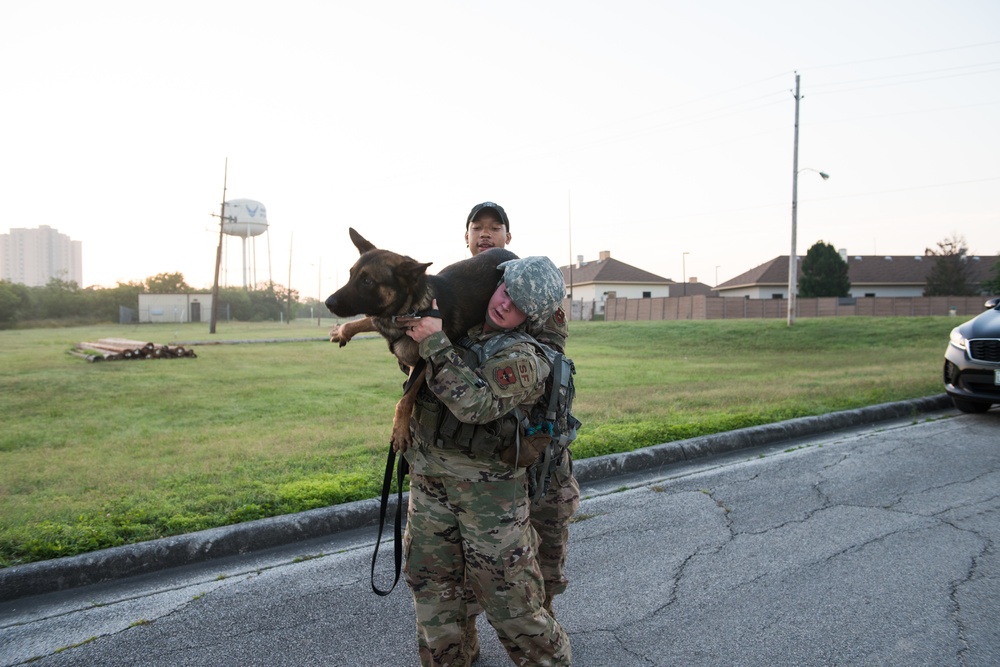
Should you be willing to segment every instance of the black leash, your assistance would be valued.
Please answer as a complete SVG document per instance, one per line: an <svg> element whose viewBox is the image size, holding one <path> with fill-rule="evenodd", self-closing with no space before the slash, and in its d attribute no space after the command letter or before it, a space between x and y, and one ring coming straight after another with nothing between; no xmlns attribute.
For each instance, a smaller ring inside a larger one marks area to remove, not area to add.
<svg viewBox="0 0 1000 667"><path fill-rule="evenodd" d="M377 595L386 596L393 590L400 576L402 564L402 508L403 482L409 471L407 462L404 456L399 456L399 465L395 466L396 453L390 442L383 484L380 505L379 527L377 539L373 553L371 567L371 588ZM392 585L386 590L378 589L374 579L376 562L384 526L392 480L394 466L397 473L397 503L394 524L394 579ZM409 391L426 364L426 359L420 358L403 386L403 394ZM405 315L407 317L420 317L431 316L441 318L439 310L428 309L417 313Z"/></svg>
<svg viewBox="0 0 1000 667"><path fill-rule="evenodd" d="M398 467L394 465L396 453L390 443L381 498L378 535L372 558L371 571L371 584L373 592L381 596L386 596L393 590L400 576L402 563L402 510L403 482L408 470L408 464L404 456L400 455ZM388 499L390 493L394 466L397 471L397 502L394 526L394 579L392 585L386 590L379 589L375 583L375 566L387 511Z"/></svg>

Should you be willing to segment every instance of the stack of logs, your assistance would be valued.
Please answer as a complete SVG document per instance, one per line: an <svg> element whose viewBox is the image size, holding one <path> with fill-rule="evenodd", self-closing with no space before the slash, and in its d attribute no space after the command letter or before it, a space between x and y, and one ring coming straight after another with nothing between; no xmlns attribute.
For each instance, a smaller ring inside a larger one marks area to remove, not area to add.
<svg viewBox="0 0 1000 667"><path fill-rule="evenodd" d="M174 345L159 345L149 342L118 338L102 338L95 342L81 342L76 344L75 349L70 350L70 354L84 358L92 362L99 361L172 358L193 357L197 356L193 350Z"/></svg>

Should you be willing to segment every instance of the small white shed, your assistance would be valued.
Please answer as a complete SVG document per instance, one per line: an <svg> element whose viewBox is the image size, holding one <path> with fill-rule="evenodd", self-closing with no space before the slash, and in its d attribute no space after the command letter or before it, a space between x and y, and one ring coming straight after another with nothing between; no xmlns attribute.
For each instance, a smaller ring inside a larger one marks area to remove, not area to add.
<svg viewBox="0 0 1000 667"><path fill-rule="evenodd" d="M140 323L167 323L200 322L207 321L211 318L212 294L139 294L139 308L138 319Z"/></svg>

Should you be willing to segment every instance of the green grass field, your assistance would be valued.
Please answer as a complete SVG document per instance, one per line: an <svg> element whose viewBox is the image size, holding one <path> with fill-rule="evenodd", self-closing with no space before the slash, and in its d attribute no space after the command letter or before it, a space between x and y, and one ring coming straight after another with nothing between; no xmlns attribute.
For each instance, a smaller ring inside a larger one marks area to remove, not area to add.
<svg viewBox="0 0 1000 667"><path fill-rule="evenodd" d="M117 325L0 331L0 565L7 566L376 496L380 488L393 409L404 378L381 338L356 339L343 349L321 341L196 346L198 358L90 363L66 353L76 342L109 336L166 342L323 337L328 326L298 320L290 325L221 323L213 337L204 325ZM578 367L576 413L584 423L573 452L578 459L790 418L942 393L940 362L955 318L802 318L790 329L783 320L680 322L572 322L568 351Z"/></svg>

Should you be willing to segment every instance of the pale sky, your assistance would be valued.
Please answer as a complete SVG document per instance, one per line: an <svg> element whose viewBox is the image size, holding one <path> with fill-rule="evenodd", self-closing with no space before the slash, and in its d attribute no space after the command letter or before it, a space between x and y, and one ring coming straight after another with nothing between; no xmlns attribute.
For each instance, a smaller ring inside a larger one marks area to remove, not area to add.
<svg viewBox="0 0 1000 667"><path fill-rule="evenodd" d="M958 233L974 254L1000 254L1000 3L995 0L683 1L650 0L457 2L223 1L144 2L0 0L0 229L49 225L83 243L83 286L138 280L163 272L181 272L195 288L212 284L225 165L228 159L228 199L255 199L266 206L270 231L256 238L256 280L290 284L306 296L325 296L345 281L357 254L347 235L352 226L377 245L434 263L431 272L468 255L462 237L468 209L486 199L503 204L511 219L512 250L521 255L547 254L561 265L608 250L614 258L673 280L695 277L713 286L790 250L795 71L801 79L797 252L821 239L852 254L915 255ZM226 237L223 284L242 285L240 238Z"/></svg>

